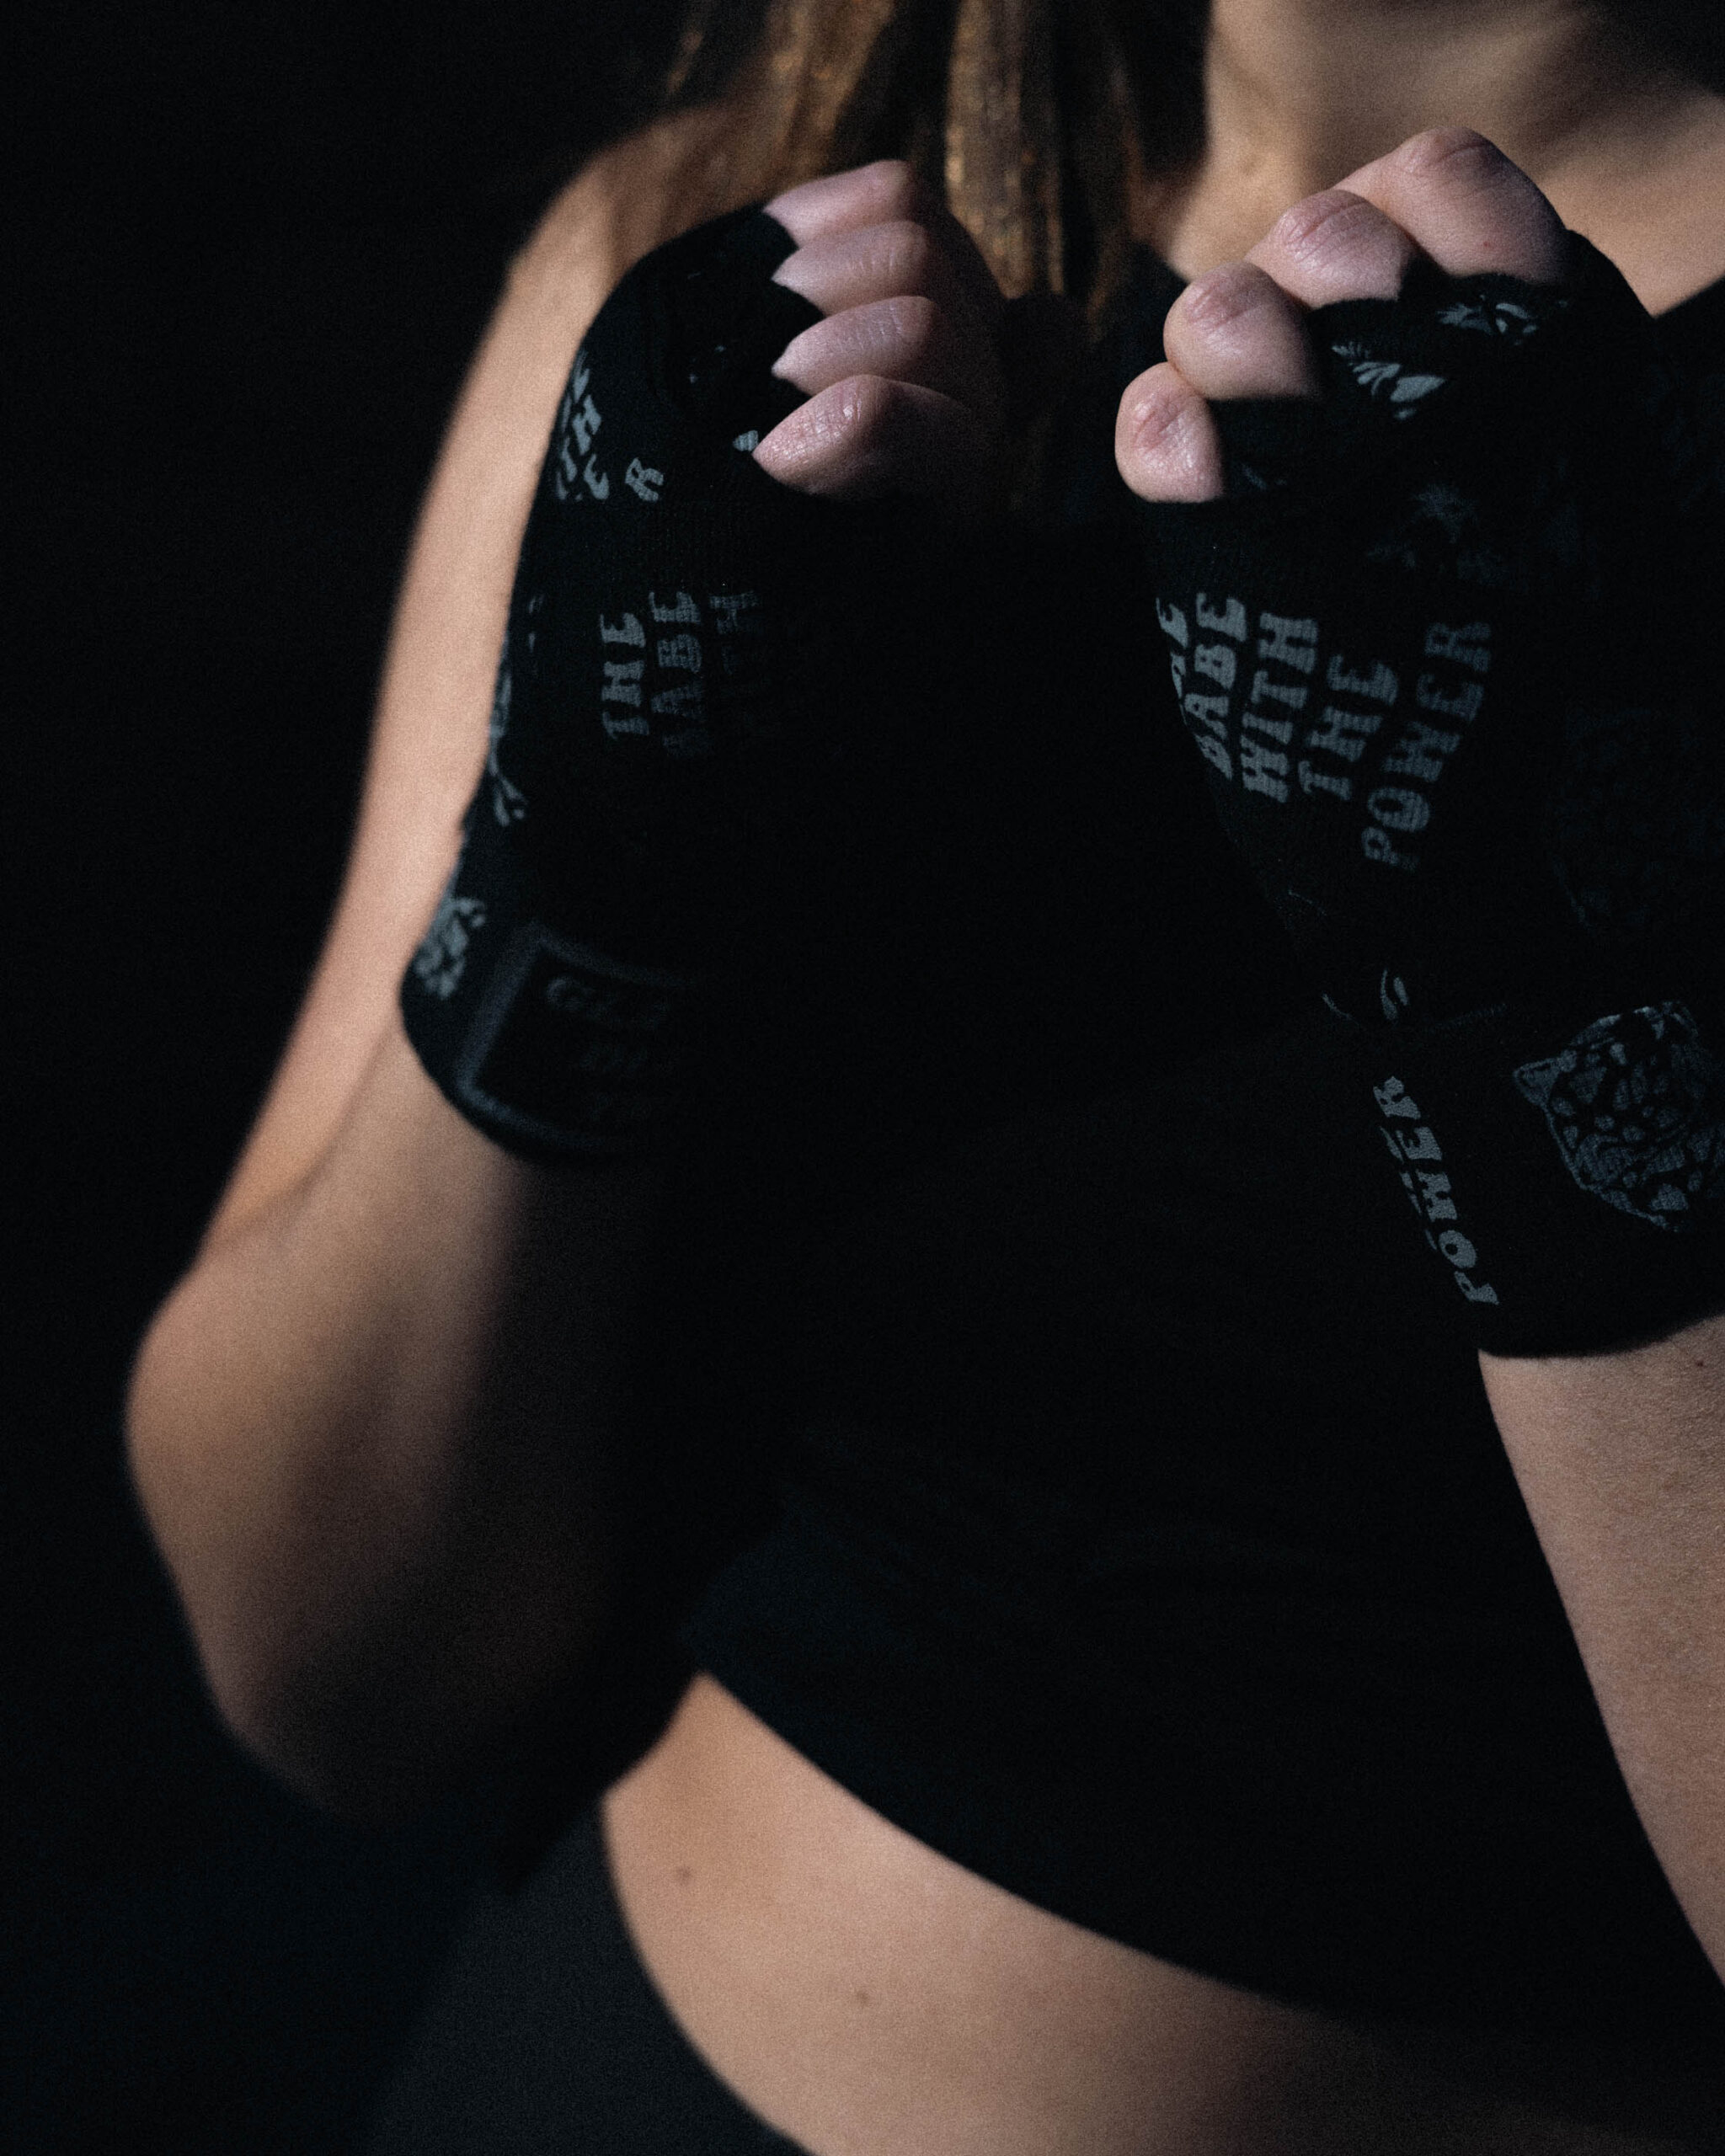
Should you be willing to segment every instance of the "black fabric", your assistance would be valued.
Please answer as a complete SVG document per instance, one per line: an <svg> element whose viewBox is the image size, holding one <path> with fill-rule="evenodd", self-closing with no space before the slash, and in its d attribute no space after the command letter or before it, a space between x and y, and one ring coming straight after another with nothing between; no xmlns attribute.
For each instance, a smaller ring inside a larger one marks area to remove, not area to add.
<svg viewBox="0 0 1725 2156"><path fill-rule="evenodd" d="M1725 1308L1725 1081L1718 1003L1704 1004L1705 1025L1684 1000L1602 1004L1599 990L1567 1006L1550 997L1509 1002L1441 1027L1360 1027L1354 1038L1363 1070L1356 1097L1377 1125L1417 1230L1460 1294L1477 1346L1502 1356L1583 1354L1656 1338Z"/></svg>
<svg viewBox="0 0 1725 2156"><path fill-rule="evenodd" d="M1717 706L1717 657L1704 611L1725 568L1725 486L1701 451L1657 348L1653 323L1605 259L1573 237L1579 266L1563 288L1413 270L1399 300L1342 302L1311 317L1320 397L1218 403L1229 493L1210 504L1145 505L1150 563L1182 711L1204 762L1223 824L1263 884L1316 979L1343 1011L1376 1021L1386 972L1404 1014L1438 1020L1545 984L1555 970L1587 963L1597 942L1631 945L1716 899L1725 849L1725 759L1715 727L1696 727L1681 811L1626 829L1616 795L1627 755L1572 770L1565 730L1639 736L1655 709ZM1667 728L1647 742L1669 756L1678 744Z"/></svg>
<svg viewBox="0 0 1725 2156"><path fill-rule="evenodd" d="M1218 404L1228 493L1215 503L1147 508L1150 563L1182 713L1204 760L1220 814L1334 1009L1362 1022L1359 1051L1418 1228L1460 1293L1478 1345L1503 1355L1588 1353L1674 1329L1725 1302L1725 1021L1717 925L1725 891L1725 732L1709 616L1725 574L1725 488L1648 318L1605 258L1577 240L1575 276L1562 288L1414 270L1400 300L1332 305L1310 318L1322 397Z"/></svg>
<svg viewBox="0 0 1725 2156"><path fill-rule="evenodd" d="M1044 497L1026 545L1023 645L1058 655L1000 685L989 723L1012 750L922 921L949 978L995 987L1004 950L1060 950L1060 1053L1032 1026L1021 1066L996 1012L977 1064L954 1042L948 1077L987 1065L969 1132L929 1148L913 1169L813 1207L788 1228L771 1329L793 1438L777 1523L718 1575L683 1635L689 1655L813 1760L911 1833L1010 1889L1126 1943L1297 2004L1609 2041L1634 2028L1725 2024L1725 1999L1667 1888L1626 1796L1572 1639L1487 1408L1460 1298L1410 1235L1354 1054L1300 983L1275 916L1251 889L1206 804L1163 671L1144 657L1155 623L1133 574L1133 503L1107 476L1113 406L1124 380L1151 360L1175 280L1146 260L1128 306L1056 419ZM1725 349L1725 307L1715 293L1659 328L1685 385L1705 403ZM1055 774L1061 844L1015 854L1001 834L1037 826L1039 784ZM972 871L991 894L983 916L935 903ZM685 1393L684 1423L723 1438Z"/></svg>
<svg viewBox="0 0 1725 2156"><path fill-rule="evenodd" d="M462 856L400 991L405 1028L428 1071L461 1113L511 1150L545 1160L628 1154L662 1139L681 1102L692 1043L742 941L799 908L839 827L855 819L893 729L850 724L884 646L896 654L908 608L869 602L905 563L895 505L836 506L777 486L747 452L801 398L770 376L771 360L819 312L770 276L793 243L764 212L743 211L660 248L632 270L605 303L573 366L534 498L512 592L484 766L466 822Z"/></svg>
<svg viewBox="0 0 1725 2156"><path fill-rule="evenodd" d="M367 2156L766 2156L799 2147L760 2121L715 2077L677 2030L639 1962L617 1907L596 1816L589 1812L563 1838L553 1859L519 1896L491 1895L476 1913L405 2057L385 2093L365 2146Z"/></svg>

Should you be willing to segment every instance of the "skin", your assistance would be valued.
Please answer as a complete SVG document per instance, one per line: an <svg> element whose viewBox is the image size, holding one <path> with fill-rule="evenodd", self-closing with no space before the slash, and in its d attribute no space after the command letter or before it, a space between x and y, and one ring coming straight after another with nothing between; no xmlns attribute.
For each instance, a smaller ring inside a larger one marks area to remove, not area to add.
<svg viewBox="0 0 1725 2156"><path fill-rule="evenodd" d="M329 942L275 1085L196 1262L151 1329L134 1376L129 1431L135 1474L225 1715L242 1739L318 1800L362 1816L403 1811L468 1769L581 1664L607 1594L622 1385L643 1262L665 1199L651 1171L559 1178L504 1155L448 1109L400 1036L393 989L444 881L484 749L486 711L516 546L570 351L621 270L668 231L730 205L709 182L723 112L663 125L599 161L561 198L516 265L451 427L403 584L355 853ZM1263 2156L1643 2151L1711 2143L1567 2124L1582 2063L1552 2061L1541 2096L1496 2084L1476 2051L1434 2032L1355 2029L1242 1993L1069 1926L951 1865L866 1810L703 1678L654 1750L607 1797L604 1819L619 1892L649 1970L695 2043L750 2103L819 2156ZM1626 66L1582 7L1365 0L1217 0L1206 158L1143 206L1146 235L1202 286L1169 329L1176 364L1133 386L1122 406L1126 483L1194 499L1213 473L1209 401L1257 389L1304 390L1301 307L1397 275L1415 247L1484 246L1529 275L1552 205L1615 256L1646 301L1667 305L1725 269L1725 107ZM1712 1553L1725 1521L1716 1338L1705 1330L1627 1358L1488 1368L1493 1398L1639 1802L1703 1940L1725 1961L1720 1697L1725 1623ZM782 483L844 498L904 487L961 520L986 507L1007 385L995 352L1001 304L969 242L895 166L820 181L772 205L798 245L778 274L824 310L778 365L810 398L756 452ZM1455 120L1491 131L1541 186L1484 151L1417 131ZM1681 2087L1695 2062L1650 2067L1648 2089Z"/></svg>
<svg viewBox="0 0 1725 2156"><path fill-rule="evenodd" d="M1559 1587L1642 1819L1698 1933L1725 1968L1725 1316L1627 1353L1583 1358L1481 1358L1488 1398ZM1203 501L1222 492L1220 448L1210 405L1220 398L1313 394L1302 312L1337 298L1393 296L1417 253L1454 274L1493 269L1540 284L1562 281L1566 258L1562 220L1529 178L1471 131L1442 130L1422 135L1288 211L1245 259L1196 277L1170 311L1164 339L1169 359L1129 387L1118 414L1117 459L1126 483L1146 500Z"/></svg>
<svg viewBox="0 0 1725 2156"><path fill-rule="evenodd" d="M1402 2043L1281 2011L1081 1935L978 1884L878 1821L702 1678L657 1751L611 1794L606 1810L618 1886L648 1966L700 2048L764 2115L817 2151L1005 2149L1509 2148L1637 2147L1556 2121L1503 2089L1455 2042ZM1721 1650L1693 1669L1694 1593L1712 1527L1725 1524L1725 1495L1688 1519L1674 1550L1639 1476L1617 1472L1613 1498L1573 1474L1583 1429L1645 1468L1661 1437L1692 1454L1698 1428L1725 1454L1718 1324L1629 1358L1487 1366L1493 1401L1579 1630L1644 1812L1700 1929L1725 1958L1725 1842L1706 1793L1725 1790L1725 1584L1715 1590ZM1146 499L1204 500L1220 490L1211 399L1315 393L1305 312L1347 296L1392 297L1422 253L1453 274L1488 268L1539 282L1559 279L1567 257L1562 218L1527 176L1471 129L1430 130L1290 206L1244 257L1197 275L1167 320L1168 361L1131 384L1119 408L1119 462L1125 481ZM797 191L772 206L804 248L778 274L830 312L780 364L814 399L756 452L776 477L838 493L871 493L895 457L908 476L935 429L946 435L943 484L975 439L935 401L963 379L921 312L873 383L841 379L857 358L879 359L856 325L868 312L865 267L902 258L869 221L911 181L879 167ZM973 302L918 260L918 287L968 323ZM1682 1685L1658 1673L1660 1630L1685 1646ZM1641 1382L1649 1355L1665 1390L1656 1411ZM944 371L916 382L922 353L940 349ZM785 1931L810 1941L785 1976ZM910 1905L951 1913L904 1925ZM933 1937L943 1943L938 1980L925 1966ZM1637 1561L1631 1592L1621 1564L1629 1541ZM724 1980L708 1942L724 1941Z"/></svg>

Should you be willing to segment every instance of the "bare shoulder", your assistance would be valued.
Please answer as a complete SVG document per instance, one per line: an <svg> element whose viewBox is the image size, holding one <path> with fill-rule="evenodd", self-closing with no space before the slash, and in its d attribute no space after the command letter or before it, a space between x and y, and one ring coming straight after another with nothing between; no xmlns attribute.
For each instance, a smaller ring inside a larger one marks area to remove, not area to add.
<svg viewBox="0 0 1725 2156"><path fill-rule="evenodd" d="M364 792L348 869L329 934L279 1070L211 1230L212 1240L242 1225L301 1183L321 1159L370 1065L394 1026L395 988L454 860L461 819L483 757L492 686L518 548L558 398L577 345L609 291L633 263L664 239L733 205L727 182L729 115L715 106L671 116L601 152L556 197L515 259L453 413L409 552L384 665Z"/></svg>
<svg viewBox="0 0 1725 2156"><path fill-rule="evenodd" d="M1579 158L1550 177L1545 189L1567 225L1584 234L1618 264L1644 306L1656 314L1668 310L1725 276L1725 97L1697 85L1675 88L1647 138L1603 144L1596 155Z"/></svg>

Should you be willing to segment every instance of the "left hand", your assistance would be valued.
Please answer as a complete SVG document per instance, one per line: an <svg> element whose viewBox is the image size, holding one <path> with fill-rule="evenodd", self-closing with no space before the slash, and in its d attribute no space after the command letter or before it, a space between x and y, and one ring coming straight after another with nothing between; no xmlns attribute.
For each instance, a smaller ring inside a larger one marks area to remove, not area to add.
<svg viewBox="0 0 1725 2156"><path fill-rule="evenodd" d="M1124 478L1151 507L1152 573L1184 718L1208 767L1220 813L1322 986L1349 1009L1398 961L1433 1009L1546 967L1577 928L1538 828L1576 684L1593 693L1631 658L1616 614L1648 632L1637 601L1650 576L1641 509L1658 495L1649 445L1648 319L1611 265L1569 235L1529 179L1477 135L1450 129L1424 135L1289 211L1247 259L1199 276L1167 316L1165 361L1130 385L1120 405L1116 450Z"/></svg>
<svg viewBox="0 0 1725 2156"><path fill-rule="evenodd" d="M1210 400L1317 396L1318 380L1306 325L1308 311L1353 299L1397 300L1410 267L1423 256L1452 277L1487 272L1543 286L1561 283L1569 265L1568 237L1555 211L1531 181L1487 141L1464 128L1420 133L1393 152L1290 209L1243 261L1225 264L1192 280L1169 312L1163 334L1167 360L1141 375L1124 392L1115 437L1119 467L1127 485L1146 502L1204 502L1224 493L1222 451Z"/></svg>
<svg viewBox="0 0 1725 2156"><path fill-rule="evenodd" d="M1718 475L1698 452L1644 312L1610 264L1568 233L1527 178L1474 135L1427 134L1288 213L1249 259L1196 280L1167 318L1165 362L1130 386L1119 410L1119 468L1147 504L1156 602L1186 724L1205 761L1220 813L1334 1007L1354 1019L1383 1138L1418 1225L1459 1289L1480 1346L1498 1355L1573 1355L1659 1333L1717 1308L1725 1268L1725 979L1717 924L1725 873L1725 741L1706 636L1725 524Z"/></svg>

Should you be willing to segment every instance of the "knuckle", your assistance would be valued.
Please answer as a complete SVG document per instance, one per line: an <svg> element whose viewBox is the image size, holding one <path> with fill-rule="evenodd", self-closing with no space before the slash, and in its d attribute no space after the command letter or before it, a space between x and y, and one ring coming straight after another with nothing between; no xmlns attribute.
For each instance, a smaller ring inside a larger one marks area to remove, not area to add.
<svg viewBox="0 0 1725 2156"><path fill-rule="evenodd" d="M934 247L925 227L910 218L885 221L881 228L882 266L892 283L913 290L928 277Z"/></svg>
<svg viewBox="0 0 1725 2156"><path fill-rule="evenodd" d="M827 429L834 440L841 440L852 448L861 447L879 435L890 423L893 385L879 376L863 374L848 377L831 391Z"/></svg>
<svg viewBox="0 0 1725 2156"><path fill-rule="evenodd" d="M1201 409L1199 399L1172 367L1165 364L1151 369L1131 387L1122 410L1120 431L1124 446L1130 446L1140 459L1153 460L1188 438Z"/></svg>
<svg viewBox="0 0 1725 2156"><path fill-rule="evenodd" d="M922 294L898 294L886 303L885 319L893 339L912 363L927 358L937 347L943 330L943 316L936 303Z"/></svg>
<svg viewBox="0 0 1725 2156"><path fill-rule="evenodd" d="M862 168L883 220L911 219L921 214L926 209L924 186L911 166L903 158L880 159Z"/></svg>
<svg viewBox="0 0 1725 2156"><path fill-rule="evenodd" d="M1295 260L1306 263L1322 255L1359 244L1383 221L1379 212L1359 197L1340 189L1332 189L1301 200L1284 213L1272 230L1271 238L1279 249Z"/></svg>
<svg viewBox="0 0 1725 2156"><path fill-rule="evenodd" d="M1262 306L1265 297L1263 273L1244 263L1230 263L1199 275L1188 286L1175 305L1190 326L1202 332L1222 331Z"/></svg>
<svg viewBox="0 0 1725 2156"><path fill-rule="evenodd" d="M1495 182L1513 168L1503 153L1477 131L1461 126L1446 126L1423 131L1411 137L1392 153L1391 160L1411 180L1480 184Z"/></svg>

